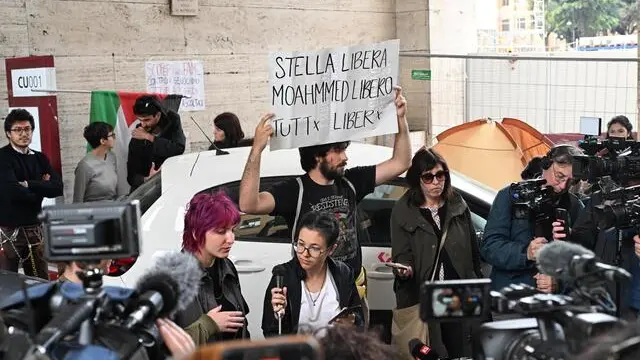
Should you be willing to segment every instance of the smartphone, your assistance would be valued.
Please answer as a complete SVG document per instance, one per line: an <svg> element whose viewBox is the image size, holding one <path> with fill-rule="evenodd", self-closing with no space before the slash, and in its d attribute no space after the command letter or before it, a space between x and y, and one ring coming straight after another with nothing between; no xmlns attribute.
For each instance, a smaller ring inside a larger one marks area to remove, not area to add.
<svg viewBox="0 0 640 360"><path fill-rule="evenodd" d="M557 221L559 221L563 224L564 228L564 233L568 236L570 230L569 226L570 222L570 217L569 212L565 209L561 208L557 208L555 211L555 216Z"/></svg>
<svg viewBox="0 0 640 360"><path fill-rule="evenodd" d="M388 267L390 267L398 269L408 270L409 268L409 266L398 263L388 262L387 261L384 265Z"/></svg>
<svg viewBox="0 0 640 360"><path fill-rule="evenodd" d="M332 324L333 323L337 320L341 318L345 317L361 309L361 305L357 305L359 306L350 307L342 309L339 313L329 320L328 324Z"/></svg>

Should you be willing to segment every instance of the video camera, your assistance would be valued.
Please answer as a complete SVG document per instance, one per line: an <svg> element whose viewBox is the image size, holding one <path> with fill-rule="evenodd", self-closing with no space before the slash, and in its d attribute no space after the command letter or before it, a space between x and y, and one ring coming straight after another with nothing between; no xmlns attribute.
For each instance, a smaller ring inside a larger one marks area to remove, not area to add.
<svg viewBox="0 0 640 360"><path fill-rule="evenodd" d="M545 294L528 285L522 284L514 284L499 291L489 291L491 282L489 279L459 280L428 282L422 285L420 318L426 322L460 321L464 319L482 321L487 318L490 310L504 314L516 314L521 315L515 319L483 323L474 337L473 351L474 359L512 360L527 359L568 359L569 355L578 353L588 347L590 339L625 323L614 316L604 313L598 307L587 305L583 299L565 295ZM460 304L466 304L466 310L452 311L445 310L451 302L437 298L444 293L455 296L460 295Z"/></svg>
<svg viewBox="0 0 640 360"><path fill-rule="evenodd" d="M101 287L104 270L100 266L101 260L105 260L138 257L140 247L140 209L138 199L128 202L113 202L57 205L44 208L39 217L43 224L45 258L51 262L76 262L82 270L77 273L83 285L68 282L40 284L13 295L2 304L7 324L15 327L25 346L11 346L9 358L31 358L42 352L76 351L79 347L94 348L94 337L106 332L119 333L121 343L127 342L132 345L122 345L122 351L126 354L142 345L155 344L158 336L149 326L153 326L153 321L149 324L148 317L139 323L140 327L128 329L121 326L129 316L137 311L142 298L133 289ZM37 328L32 325L25 328L23 324L37 324ZM75 340L65 341L70 335ZM147 303L151 307L157 304Z"/></svg>
<svg viewBox="0 0 640 360"><path fill-rule="evenodd" d="M616 306L604 286L607 282L631 280L631 274L624 269L599 262L591 251L579 245L566 242L554 242L542 248L538 253L537 266L540 273L551 276L570 292L566 294L544 294L528 284L512 284L498 291L489 291L490 283L489 279L425 282L421 288L421 320L426 321L454 321L465 318L481 321L486 319L485 313L490 309L499 314L511 314L513 319L484 323L474 338L474 359L514 360L518 359L567 359L584 351L590 344L594 337L626 323L612 315L616 310ZM471 308L480 310L474 312L464 311L443 311L443 303L436 294L459 295L463 301L474 304Z"/></svg>
<svg viewBox="0 0 640 360"><path fill-rule="evenodd" d="M602 197L602 203L594 206L594 215L599 229L607 229L611 228L624 229L634 227L640 227L640 185L628 187L618 187L609 191L601 191Z"/></svg>
<svg viewBox="0 0 640 360"><path fill-rule="evenodd" d="M45 207L39 217L43 224L45 241L44 256L51 262L89 262L110 259L137 257L139 253L139 225L140 213L139 202L136 200L131 202L82 204L72 204L49 207Z"/></svg>
<svg viewBox="0 0 640 360"><path fill-rule="evenodd" d="M551 225L554 219L558 219L563 220L567 227L569 222L567 210L556 207L555 201L557 197L552 187L546 186L546 180L542 179L535 179L510 184L510 189L512 213L513 218L518 219L525 219L530 221L534 229L534 236L539 237L552 238L552 229Z"/></svg>
<svg viewBox="0 0 640 360"><path fill-rule="evenodd" d="M617 137L610 137L604 140L599 140L596 138L587 137L579 143L579 147L583 149L587 155L574 156L572 165L573 175L575 179L594 181L599 178L606 176L610 176L621 181L631 178L636 178L640 176L640 143L633 140ZM603 150L607 150L603 157L595 156Z"/></svg>

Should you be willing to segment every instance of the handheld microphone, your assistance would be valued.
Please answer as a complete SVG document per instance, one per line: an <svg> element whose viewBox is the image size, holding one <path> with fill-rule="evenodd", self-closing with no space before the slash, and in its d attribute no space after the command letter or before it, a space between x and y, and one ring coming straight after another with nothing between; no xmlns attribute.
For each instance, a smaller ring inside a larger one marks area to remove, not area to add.
<svg viewBox="0 0 640 360"><path fill-rule="evenodd" d="M138 280L136 288L140 295L134 302L136 308L130 314L124 324L125 328L130 329L161 317L173 317L177 311L185 309L197 295L202 274L198 261L191 255L179 252L168 252L159 257L152 268Z"/></svg>
<svg viewBox="0 0 640 360"><path fill-rule="evenodd" d="M597 275L609 281L626 280L631 278L631 274L627 271L621 268L602 263L597 261L593 252L579 245L562 241L556 241L542 247L538 254L537 263L540 272L544 274L560 280L570 282L583 277L591 275Z"/></svg>
<svg viewBox="0 0 640 360"><path fill-rule="evenodd" d="M286 272L284 266L282 265L277 265L272 269L272 273L275 278L277 288L282 288L284 281L284 276ZM278 313L277 312L278 322L279 335L282 335L282 319L283 313L282 311Z"/></svg>
<svg viewBox="0 0 640 360"><path fill-rule="evenodd" d="M425 344L417 338L415 338L409 341L409 350L411 354L415 359L420 360L446 360L441 358L440 358L436 351L429 346Z"/></svg>

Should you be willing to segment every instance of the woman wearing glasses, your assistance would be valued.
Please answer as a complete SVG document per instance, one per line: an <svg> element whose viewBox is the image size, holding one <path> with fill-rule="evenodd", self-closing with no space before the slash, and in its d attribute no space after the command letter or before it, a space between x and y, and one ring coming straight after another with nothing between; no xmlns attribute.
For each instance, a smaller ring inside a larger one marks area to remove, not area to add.
<svg viewBox="0 0 640 360"><path fill-rule="evenodd" d="M361 326L363 317L360 300L353 278L351 269L345 264L339 261L332 260L330 256L336 248L340 225L334 215L323 212L309 212L302 217L296 236L296 241L293 245L296 255L291 261L277 266L283 268L283 278L282 287L277 287L276 276L272 277L271 281L266 291L263 314L262 327L265 337L277 336L279 332L278 317L282 320L282 334L310 332L326 327L343 309L346 317L337 322L351 322Z"/></svg>
<svg viewBox="0 0 640 360"><path fill-rule="evenodd" d="M117 191L118 185L118 181L116 161L116 157L111 151L115 144L115 135L113 127L109 124L104 122L94 122L85 127L84 132L84 136L92 150L79 162L75 170L75 175L73 201L75 203L115 200L119 195Z"/></svg>
<svg viewBox="0 0 640 360"><path fill-rule="evenodd" d="M482 278L481 264L475 230L472 224L470 210L461 196L452 189L449 171L446 161L436 151L423 147L414 156L406 177L409 189L395 204L391 217L391 237L393 262L399 264L394 270L396 276L394 287L398 307L394 312L394 341L402 342L401 349L412 337L426 338L427 330L419 319L420 285L426 281ZM457 322L447 322L438 324L430 324L428 330L431 345L441 356L458 357L471 356L470 332L468 326Z"/></svg>

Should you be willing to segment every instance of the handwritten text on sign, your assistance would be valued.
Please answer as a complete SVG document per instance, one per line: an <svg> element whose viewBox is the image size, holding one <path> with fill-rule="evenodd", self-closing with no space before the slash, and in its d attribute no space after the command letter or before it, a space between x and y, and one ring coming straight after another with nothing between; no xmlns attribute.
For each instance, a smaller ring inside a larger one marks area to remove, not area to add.
<svg viewBox="0 0 640 360"><path fill-rule="evenodd" d="M394 88L398 81L399 57L399 40L393 40L370 45L324 49L318 52L271 53L269 58L270 96L271 105L276 117L273 122L274 132L269 146L272 150L358 139L398 132Z"/></svg>
<svg viewBox="0 0 640 360"><path fill-rule="evenodd" d="M166 94L178 94L186 96L182 100L180 108L181 111L199 111L205 109L204 86L204 73L202 61L149 61L145 63L145 68L147 87L147 92Z"/></svg>

